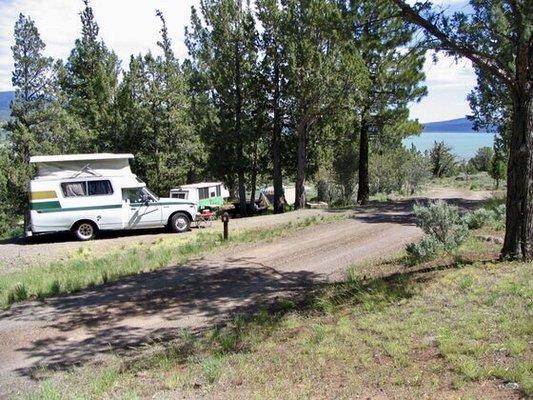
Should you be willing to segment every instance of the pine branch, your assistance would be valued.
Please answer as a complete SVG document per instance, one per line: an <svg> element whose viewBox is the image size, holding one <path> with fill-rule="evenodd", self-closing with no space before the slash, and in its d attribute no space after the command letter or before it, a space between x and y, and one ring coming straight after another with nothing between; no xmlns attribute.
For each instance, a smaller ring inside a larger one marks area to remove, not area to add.
<svg viewBox="0 0 533 400"><path fill-rule="evenodd" d="M401 10L403 15L411 22L423 28L430 34L439 40L442 47L449 51L454 52L470 60L481 69L498 77L510 87L514 87L514 82L511 71L503 64L489 55L470 46L459 43L443 31L435 24L428 19L423 17L403 0L392 0Z"/></svg>

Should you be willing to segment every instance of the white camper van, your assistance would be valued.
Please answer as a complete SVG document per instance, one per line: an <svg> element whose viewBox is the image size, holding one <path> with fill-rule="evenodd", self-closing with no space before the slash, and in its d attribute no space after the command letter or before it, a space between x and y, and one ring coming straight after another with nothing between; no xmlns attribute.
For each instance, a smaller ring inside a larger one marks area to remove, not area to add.
<svg viewBox="0 0 533 400"><path fill-rule="evenodd" d="M175 232L182 232L188 230L191 222L196 218L197 204L191 201L177 199L159 198L147 189L145 184L131 172L129 161L134 156L130 154L116 154L102 153L98 154L83 154L31 157L30 162L37 166L37 175L30 183L30 210L26 232L27 236L39 233L47 233L71 230L79 240L92 240L100 230L119 230L141 228L150 228L167 226Z"/></svg>

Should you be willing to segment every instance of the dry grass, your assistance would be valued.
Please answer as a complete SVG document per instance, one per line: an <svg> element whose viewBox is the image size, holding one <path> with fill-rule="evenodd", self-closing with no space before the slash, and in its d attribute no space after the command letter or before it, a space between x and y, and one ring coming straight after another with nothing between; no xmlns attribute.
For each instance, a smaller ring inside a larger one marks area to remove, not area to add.
<svg viewBox="0 0 533 400"><path fill-rule="evenodd" d="M160 239L151 244L143 244L135 245L100 256L95 256L86 249L82 249L69 260L50 263L46 265L36 265L0 275L0 307L7 308L12 304L30 299L40 299L78 291L117 280L127 276L153 271L171 265L180 265L194 257L216 249L244 243L273 240L309 226L328 223L345 218L346 214L339 215L311 217L270 228L252 229L233 232L228 241L223 241L221 234L213 231L201 232L195 235L184 236L167 239Z"/></svg>
<svg viewBox="0 0 533 400"><path fill-rule="evenodd" d="M277 310L262 311L250 319L237 318L228 326L196 337L185 331L174 342L153 346L132 358L115 358L110 364L79 368L65 375L52 375L31 398L205 398L230 399L375 398L493 398L510 399L533 394L533 355L530 343L532 333L533 263L499 263L494 260L497 250L496 245L471 238L456 256L409 268L402 265L400 258L374 266L354 267L345 282L319 287L303 300L289 299L280 301Z"/></svg>

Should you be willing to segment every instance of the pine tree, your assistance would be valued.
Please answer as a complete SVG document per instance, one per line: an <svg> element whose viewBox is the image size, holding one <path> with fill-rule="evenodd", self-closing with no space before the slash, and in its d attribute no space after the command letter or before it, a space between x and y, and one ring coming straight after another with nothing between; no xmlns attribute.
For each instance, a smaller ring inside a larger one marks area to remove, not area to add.
<svg viewBox="0 0 533 400"><path fill-rule="evenodd" d="M408 106L410 102L418 100L427 93L421 83L424 77L422 70L425 50L424 46L411 46L414 29L397 16L395 7L387 0L359 2L349 0L345 6L347 35L352 38L366 67L369 81L360 103L361 108L355 110L359 116L359 156L358 175L359 179L357 201L362 204L368 201L370 192L369 171L369 160L371 149L371 142L381 141L388 131L387 127L394 126L398 127L407 122L409 115ZM401 130L394 129L397 135Z"/></svg>
<svg viewBox="0 0 533 400"><path fill-rule="evenodd" d="M32 173L29 162L31 156L43 150L49 142L48 131L53 115L51 108L53 103L52 90L53 75L52 70L52 59L43 55L45 45L41 38L33 20L29 17L20 14L14 29L15 44L12 48L14 63L14 69L12 75L12 83L15 88L15 95L11 105L11 118L6 127L8 133L8 147L10 151L10 162L6 163L6 191L5 195L9 200L9 208L4 215L11 215L12 219L24 213L27 208L28 200L27 184Z"/></svg>
<svg viewBox="0 0 533 400"><path fill-rule="evenodd" d="M88 0L84 0L84 8L80 15L82 27L80 38L76 40L75 45L67 61L60 81L65 97L65 106L69 113L79 119L83 127L88 131L91 138L91 146L93 151L113 151L116 142L114 101L116 93L120 63L114 52L110 51L99 37L99 28Z"/></svg>
<svg viewBox="0 0 533 400"><path fill-rule="evenodd" d="M392 0L398 7L405 19L423 28L437 49L447 51L450 55L468 58L482 74L481 81L485 83L491 82L494 86L504 88L503 93L508 93L508 100L504 104L510 104L509 155L507 175L506 228L504 243L501 256L505 258L533 260L533 89L532 70L533 66L532 13L531 2L526 0L470 1L473 12L468 14L462 12L456 13L450 17L434 9L427 3L417 3L413 8L402 0Z"/></svg>
<svg viewBox="0 0 533 400"><path fill-rule="evenodd" d="M33 20L21 13L15 25L14 35L16 44L12 47L14 62L14 69L12 75L12 83L15 88L15 96L11 106L11 115L12 119L7 128L11 132L10 139L14 151L20 155L24 164L28 164L31 155L40 141L34 129L45 120L47 116L44 111L51 101L50 94L51 73L53 60L42 55L45 45L41 38Z"/></svg>
<svg viewBox="0 0 533 400"><path fill-rule="evenodd" d="M200 4L202 18L193 7L191 18L191 27L186 30L186 42L192 59L191 64L206 80L210 100L216 112L216 119L212 120L211 128L204 140L210 151L210 164L215 175L224 179L231 189L237 175L238 195L242 214L246 216L246 179L245 175L248 161L245 151L246 144L250 142L251 131L252 95L250 91L253 74L257 62L256 31L254 18L249 4L243 5L241 0L203 0Z"/></svg>
<svg viewBox="0 0 533 400"><path fill-rule="evenodd" d="M152 53L131 58L129 70L125 75L118 92L116 104L119 111L120 143L121 150L134 152L136 156L133 167L157 194L166 194L171 187L185 182L190 171L196 168L195 162L201 150L199 140L191 126L190 115L190 105L186 95L188 90L186 79L174 54L165 19L160 11L155 12L161 23L161 39L157 44L163 54L155 57Z"/></svg>

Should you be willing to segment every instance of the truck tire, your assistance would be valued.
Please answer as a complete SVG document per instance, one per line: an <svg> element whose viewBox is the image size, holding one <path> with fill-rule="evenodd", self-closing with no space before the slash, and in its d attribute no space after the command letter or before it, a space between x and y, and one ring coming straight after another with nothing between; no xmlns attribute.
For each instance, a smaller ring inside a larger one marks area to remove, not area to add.
<svg viewBox="0 0 533 400"><path fill-rule="evenodd" d="M74 234L78 240L83 241L91 240L95 238L97 233L97 228L93 222L87 221L80 221L74 226L73 230Z"/></svg>
<svg viewBox="0 0 533 400"><path fill-rule="evenodd" d="M180 212L178 212L173 215L172 216L170 220L170 228L173 232L178 233L184 232L189 230L191 221L187 214Z"/></svg>

